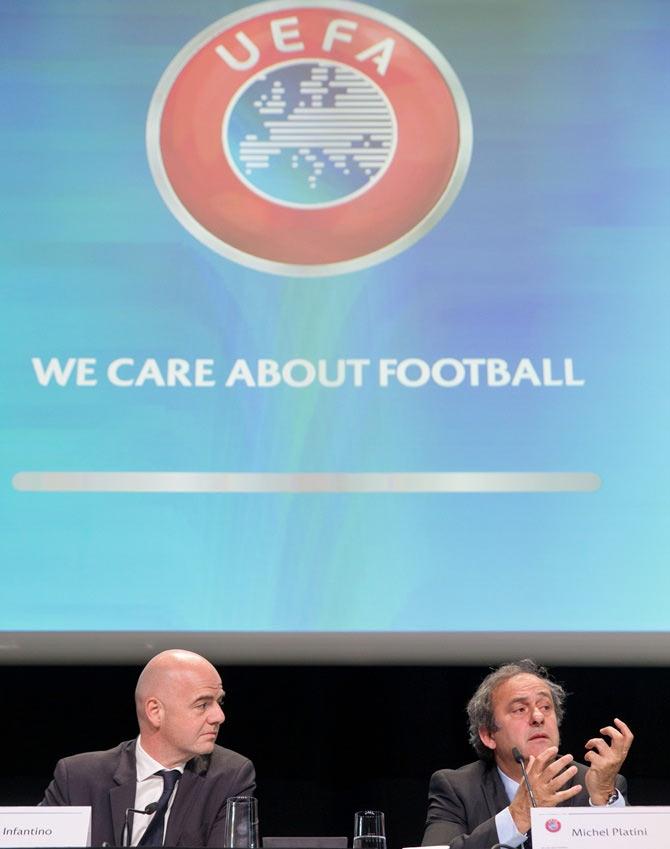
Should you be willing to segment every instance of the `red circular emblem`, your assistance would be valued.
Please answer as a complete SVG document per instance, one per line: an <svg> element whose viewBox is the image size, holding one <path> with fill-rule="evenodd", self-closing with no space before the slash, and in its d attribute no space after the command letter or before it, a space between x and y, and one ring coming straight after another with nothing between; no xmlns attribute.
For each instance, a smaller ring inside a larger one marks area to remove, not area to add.
<svg viewBox="0 0 670 849"><path fill-rule="evenodd" d="M561 827L561 824L559 820L554 818L550 818L545 822L545 826L546 830L552 833L556 833L560 831Z"/></svg>
<svg viewBox="0 0 670 849"><path fill-rule="evenodd" d="M213 24L190 41L168 66L153 96L147 122L147 147L152 173L165 203L185 228L210 248L237 262L272 273L300 276L318 276L355 271L389 258L415 242L443 216L459 191L470 161L472 134L469 107L457 77L444 57L427 39L397 18L359 3L273 0L241 9Z"/></svg>

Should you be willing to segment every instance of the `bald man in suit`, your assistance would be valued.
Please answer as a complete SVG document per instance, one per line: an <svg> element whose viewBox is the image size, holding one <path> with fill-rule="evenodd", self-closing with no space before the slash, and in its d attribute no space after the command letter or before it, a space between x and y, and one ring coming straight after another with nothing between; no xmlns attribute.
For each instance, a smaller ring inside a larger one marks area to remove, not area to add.
<svg viewBox="0 0 670 849"><path fill-rule="evenodd" d="M92 809L91 845L156 845L202 847L222 847L226 801L230 796L253 795L255 788L255 772L250 760L215 743L219 728L225 719L222 709L224 692L218 672L204 657L182 650L169 650L154 657L144 668L138 680L135 697L140 734L136 740L126 742L108 751L83 753L60 760L41 805L90 805ZM148 805L160 807L151 815L137 814L130 818L129 839L123 834L126 810L130 808L145 809Z"/></svg>

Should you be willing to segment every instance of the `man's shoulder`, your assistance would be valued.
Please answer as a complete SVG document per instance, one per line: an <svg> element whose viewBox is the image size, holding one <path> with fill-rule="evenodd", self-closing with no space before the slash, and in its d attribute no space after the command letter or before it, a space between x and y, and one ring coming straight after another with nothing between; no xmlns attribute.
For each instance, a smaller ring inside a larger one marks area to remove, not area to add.
<svg viewBox="0 0 670 849"><path fill-rule="evenodd" d="M247 765L251 765L251 761L246 757L237 752L215 744L212 753L206 756L197 757L190 762L191 767L195 772L200 773L206 772L210 775L221 773L237 772Z"/></svg>
<svg viewBox="0 0 670 849"><path fill-rule="evenodd" d="M455 769L447 768L436 771L433 775L431 781L436 782L447 782L454 785L467 785L481 782L484 777L489 774L494 765L482 760L477 760Z"/></svg>
<svg viewBox="0 0 670 849"><path fill-rule="evenodd" d="M214 750L211 755L211 765L219 765L228 767L233 766L241 766L245 763L248 763L249 759L237 752L235 752L231 749L226 749L222 746L214 746Z"/></svg>
<svg viewBox="0 0 670 849"><path fill-rule="evenodd" d="M126 741L111 749L105 750L85 752L65 757L59 760L55 770L54 779L59 785L69 788L70 795L86 788L108 786L112 784L127 781L134 777L135 768L134 763L134 749L135 741Z"/></svg>
<svg viewBox="0 0 670 849"><path fill-rule="evenodd" d="M69 768L84 768L88 766L93 766L98 767L107 763L110 765L117 763L120 757L126 752L134 752L135 740L125 741L110 749L79 753L62 758L60 762L65 764Z"/></svg>
<svg viewBox="0 0 670 849"><path fill-rule="evenodd" d="M249 759L243 755L230 749L215 744L211 757L212 763L229 764L238 764L240 765L248 761Z"/></svg>

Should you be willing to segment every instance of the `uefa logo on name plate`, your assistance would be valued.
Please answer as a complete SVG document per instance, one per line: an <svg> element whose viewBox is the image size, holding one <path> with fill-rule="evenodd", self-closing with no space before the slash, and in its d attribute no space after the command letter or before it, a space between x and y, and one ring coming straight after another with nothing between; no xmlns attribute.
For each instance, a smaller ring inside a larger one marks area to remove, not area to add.
<svg viewBox="0 0 670 849"><path fill-rule="evenodd" d="M244 265L275 274L316 277L355 271L383 261L412 245L444 215L461 188L471 156L472 130L468 102L454 70L433 44L406 23L373 7L348 0L299 2L273 0L245 7L205 28L176 55L157 85L147 119L147 150L153 177L168 208L191 234L217 253Z"/></svg>
<svg viewBox="0 0 670 849"><path fill-rule="evenodd" d="M558 819L554 818L549 818L545 823L545 829L551 833L558 833L561 829L561 823Z"/></svg>

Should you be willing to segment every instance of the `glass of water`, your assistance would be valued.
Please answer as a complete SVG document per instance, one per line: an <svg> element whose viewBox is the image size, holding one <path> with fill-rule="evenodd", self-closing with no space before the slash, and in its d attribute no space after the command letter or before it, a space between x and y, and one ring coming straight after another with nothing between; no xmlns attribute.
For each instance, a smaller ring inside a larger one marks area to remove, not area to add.
<svg viewBox="0 0 670 849"><path fill-rule="evenodd" d="M354 824L353 849L386 849L386 842L384 813L379 811L366 810L355 813Z"/></svg>
<svg viewBox="0 0 670 849"><path fill-rule="evenodd" d="M258 849L260 845L259 834L258 806L256 798L249 796L229 797L226 802L226 811L224 829L224 839L223 846L229 849Z"/></svg>

